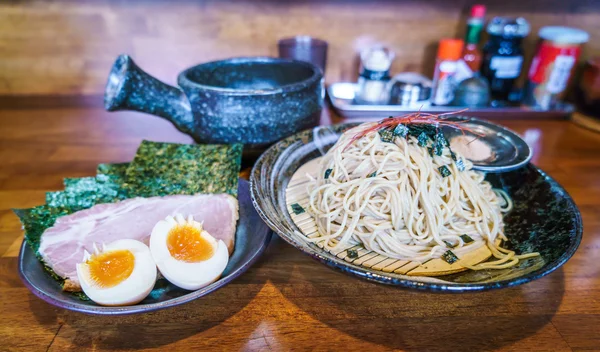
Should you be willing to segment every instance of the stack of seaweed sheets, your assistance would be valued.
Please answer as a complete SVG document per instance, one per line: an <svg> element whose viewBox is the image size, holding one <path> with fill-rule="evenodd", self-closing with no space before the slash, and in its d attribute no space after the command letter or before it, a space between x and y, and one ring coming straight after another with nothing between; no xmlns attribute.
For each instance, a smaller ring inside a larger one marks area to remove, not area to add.
<svg viewBox="0 0 600 352"><path fill-rule="evenodd" d="M162 196L178 194L217 193L225 193L237 197L239 171L241 163L242 145L191 145L142 141L132 162L115 164L99 164L95 177L69 178L64 180L65 190L46 193L46 204L27 209L13 209L21 221L25 230L25 239L40 259L38 251L41 237L45 230L53 226L59 217L92 207L97 204L117 202L128 198ZM62 284L62 280L46 265L46 270L58 281Z"/></svg>

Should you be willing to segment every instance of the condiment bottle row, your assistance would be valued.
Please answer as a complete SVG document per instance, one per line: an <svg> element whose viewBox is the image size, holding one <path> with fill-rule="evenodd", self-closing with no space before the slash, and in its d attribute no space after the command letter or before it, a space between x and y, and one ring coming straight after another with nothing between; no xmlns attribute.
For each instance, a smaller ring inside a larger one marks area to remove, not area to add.
<svg viewBox="0 0 600 352"><path fill-rule="evenodd" d="M530 34L530 24L523 18L495 17L486 24L487 40L480 51L478 44L485 24L485 6L475 4L467 21L467 31L464 39L443 39L439 42L433 80L416 73L402 73L391 77L390 68L395 54L385 47L369 48L361 53L361 65L356 100L357 104L394 104L407 106L446 105L480 107L522 104L535 108L547 110L556 108L560 104L580 53L582 45L590 39L588 33L580 29L557 26L542 27L538 33L539 39L535 55L531 63L524 88L519 90L515 85L522 72L525 60L523 52L523 39Z"/></svg>

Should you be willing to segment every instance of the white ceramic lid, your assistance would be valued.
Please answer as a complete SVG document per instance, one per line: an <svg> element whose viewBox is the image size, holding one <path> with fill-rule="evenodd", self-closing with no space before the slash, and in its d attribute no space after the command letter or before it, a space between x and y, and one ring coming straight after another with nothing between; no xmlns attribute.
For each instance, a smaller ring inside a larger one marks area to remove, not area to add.
<svg viewBox="0 0 600 352"><path fill-rule="evenodd" d="M557 43L568 44L581 44L587 42L589 39L589 34L585 31L576 28L560 26L548 26L542 27L539 31L539 37L543 39L552 41Z"/></svg>

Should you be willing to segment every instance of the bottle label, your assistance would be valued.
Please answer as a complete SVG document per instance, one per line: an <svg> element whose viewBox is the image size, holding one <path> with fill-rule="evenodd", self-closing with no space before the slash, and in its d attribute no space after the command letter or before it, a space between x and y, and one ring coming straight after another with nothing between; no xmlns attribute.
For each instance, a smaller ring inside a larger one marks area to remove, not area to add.
<svg viewBox="0 0 600 352"><path fill-rule="evenodd" d="M579 46L559 46L547 41L543 41L540 45L531 65L528 76L533 83L540 85L544 85L547 92L554 94L560 93L566 88L572 69L580 54L580 50Z"/></svg>
<svg viewBox="0 0 600 352"><path fill-rule="evenodd" d="M506 79L510 79L517 78L520 74L523 61L523 56L493 56L490 62L490 66L491 70L495 71L495 78Z"/></svg>
<svg viewBox="0 0 600 352"><path fill-rule="evenodd" d="M465 38L465 42L469 44L475 44L479 43L480 38L480 34L483 28L483 21L478 21L473 23L469 23L467 27L467 33Z"/></svg>
<svg viewBox="0 0 600 352"><path fill-rule="evenodd" d="M454 90L455 84L454 77L457 67L457 63L454 61L444 61L440 63L436 73L434 81L436 82L435 87L433 94L433 103L437 105L448 105L453 100L454 94Z"/></svg>
<svg viewBox="0 0 600 352"><path fill-rule="evenodd" d="M462 82L462 81L472 77L474 74L473 70L468 66L464 60L461 59L457 61L457 63L456 72L454 76L455 82L458 83Z"/></svg>
<svg viewBox="0 0 600 352"><path fill-rule="evenodd" d="M371 70L364 68L366 69L363 69L360 75L360 76L365 78L369 80L384 80L389 79L389 71L379 71Z"/></svg>
<svg viewBox="0 0 600 352"><path fill-rule="evenodd" d="M547 90L551 93L560 93L566 88L572 67L574 66L575 61L575 57L563 55L556 56L556 58L548 80L547 86Z"/></svg>

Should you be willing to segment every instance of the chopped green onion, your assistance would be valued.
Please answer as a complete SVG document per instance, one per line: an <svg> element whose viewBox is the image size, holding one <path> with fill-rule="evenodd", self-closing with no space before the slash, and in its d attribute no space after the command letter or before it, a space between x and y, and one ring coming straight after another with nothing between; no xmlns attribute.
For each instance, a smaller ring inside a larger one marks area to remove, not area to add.
<svg viewBox="0 0 600 352"><path fill-rule="evenodd" d="M327 169L324 174L324 179L328 179L333 170L331 169Z"/></svg>
<svg viewBox="0 0 600 352"><path fill-rule="evenodd" d="M451 171L444 165L442 167L441 165L438 169L440 173L443 177L447 177L447 176L451 175Z"/></svg>
<svg viewBox="0 0 600 352"><path fill-rule="evenodd" d="M450 250L449 250L445 252L441 257L443 260L450 264L452 264L459 260L459 258Z"/></svg>
<svg viewBox="0 0 600 352"><path fill-rule="evenodd" d="M291 207L294 213L297 215L301 214L305 212L305 209L297 203L293 203L292 205L291 203Z"/></svg>
<svg viewBox="0 0 600 352"><path fill-rule="evenodd" d="M351 259L359 258L358 257L358 251L354 249L348 249L347 252L347 257Z"/></svg>
<svg viewBox="0 0 600 352"><path fill-rule="evenodd" d="M371 178L376 176L377 174L377 172L375 171L367 175L367 178Z"/></svg>
<svg viewBox="0 0 600 352"><path fill-rule="evenodd" d="M461 235L460 237L466 245L467 244L475 241L469 236L465 234Z"/></svg>

